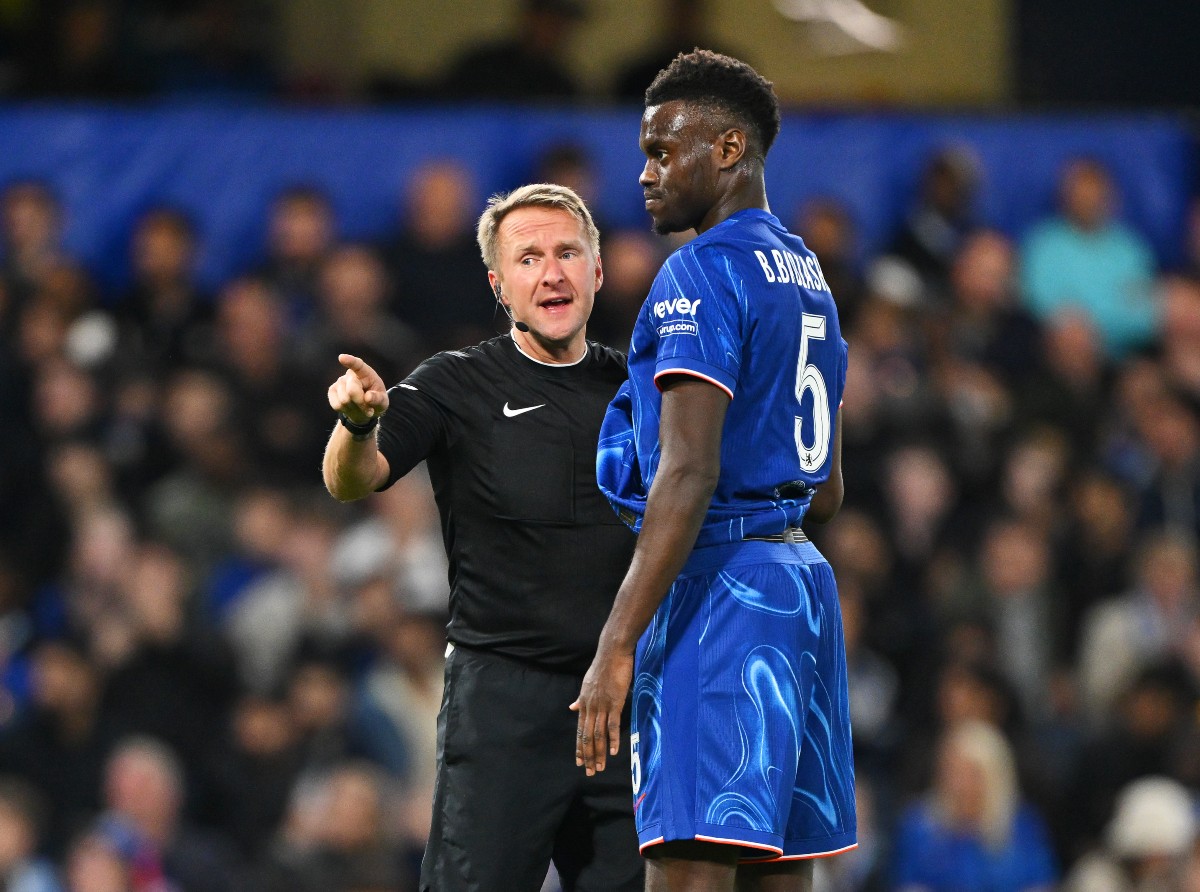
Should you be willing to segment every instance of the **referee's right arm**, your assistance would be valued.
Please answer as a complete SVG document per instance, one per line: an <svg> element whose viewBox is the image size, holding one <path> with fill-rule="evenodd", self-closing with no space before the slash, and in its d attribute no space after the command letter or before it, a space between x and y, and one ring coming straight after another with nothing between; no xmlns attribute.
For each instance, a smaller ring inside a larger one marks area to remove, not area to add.
<svg viewBox="0 0 1200 892"><path fill-rule="evenodd" d="M390 468L388 462L378 449L375 428L378 420L387 410L389 402L386 388L378 373L360 358L347 354L341 354L338 361L348 370L329 387L328 394L329 405L352 426L338 422L331 435L323 458L323 474L325 485L332 496L343 503L360 499L378 489L389 478ZM364 427L364 432L355 433L352 427Z"/></svg>

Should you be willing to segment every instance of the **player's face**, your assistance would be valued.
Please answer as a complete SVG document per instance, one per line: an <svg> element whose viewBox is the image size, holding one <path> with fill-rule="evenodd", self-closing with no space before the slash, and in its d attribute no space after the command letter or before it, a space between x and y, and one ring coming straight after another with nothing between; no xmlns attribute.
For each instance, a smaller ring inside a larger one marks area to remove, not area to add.
<svg viewBox="0 0 1200 892"><path fill-rule="evenodd" d="M525 207L512 211L503 218L498 231L498 270L491 272L493 286L500 284L504 302L508 304L514 317L528 326L530 331L516 335L560 358L562 350L574 355L583 345L585 327L593 307L595 293L602 283L601 261L593 253L583 224L566 210L543 207Z"/></svg>
<svg viewBox="0 0 1200 892"><path fill-rule="evenodd" d="M640 146L647 159L639 181L643 188L646 209L652 218L655 231L661 234L684 231L698 227L718 200L719 157L716 126L706 120L701 106L681 100L675 100L646 108L642 121Z"/></svg>

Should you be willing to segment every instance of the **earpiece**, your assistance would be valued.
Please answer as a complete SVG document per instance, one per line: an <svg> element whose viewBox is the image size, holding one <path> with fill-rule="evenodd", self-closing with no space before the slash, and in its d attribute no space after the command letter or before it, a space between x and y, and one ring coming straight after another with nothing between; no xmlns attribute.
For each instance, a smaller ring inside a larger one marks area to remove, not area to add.
<svg viewBox="0 0 1200 892"><path fill-rule="evenodd" d="M502 301L502 290L500 284L498 283L494 285L495 299L517 330L523 333L528 333L531 329L523 322L516 320L508 306Z"/></svg>

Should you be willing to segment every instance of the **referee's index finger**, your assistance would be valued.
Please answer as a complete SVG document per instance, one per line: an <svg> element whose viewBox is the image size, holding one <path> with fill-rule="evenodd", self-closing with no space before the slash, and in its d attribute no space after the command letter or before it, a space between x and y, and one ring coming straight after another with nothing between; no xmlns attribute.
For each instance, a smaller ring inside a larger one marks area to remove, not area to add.
<svg viewBox="0 0 1200 892"><path fill-rule="evenodd" d="M339 363L348 369L356 372L361 371L365 366L365 362L359 357L349 354L343 354L338 355Z"/></svg>

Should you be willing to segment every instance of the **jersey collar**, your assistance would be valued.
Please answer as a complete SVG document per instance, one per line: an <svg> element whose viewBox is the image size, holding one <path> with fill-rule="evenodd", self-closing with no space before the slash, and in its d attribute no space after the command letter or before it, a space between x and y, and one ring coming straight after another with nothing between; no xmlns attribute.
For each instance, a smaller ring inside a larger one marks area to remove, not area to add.
<svg viewBox="0 0 1200 892"><path fill-rule="evenodd" d="M557 369L568 368L579 365L586 359L590 352L585 341L585 348L581 356L576 360L570 362L560 363L551 363L540 360L530 356L522 350L520 345L517 341L514 334L510 330L510 337L514 346L520 355L529 361L548 368L553 368Z"/></svg>

